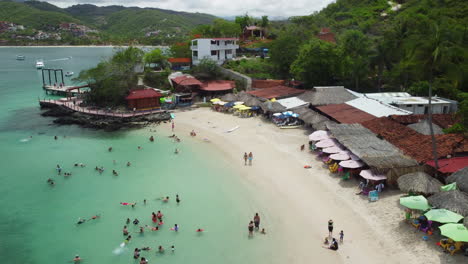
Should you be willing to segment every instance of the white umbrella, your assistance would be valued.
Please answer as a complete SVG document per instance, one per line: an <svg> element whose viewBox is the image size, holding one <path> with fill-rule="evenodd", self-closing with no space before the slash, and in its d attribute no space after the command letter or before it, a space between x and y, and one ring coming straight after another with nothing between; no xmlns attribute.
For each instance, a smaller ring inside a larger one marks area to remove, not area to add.
<svg viewBox="0 0 468 264"><path fill-rule="evenodd" d="M341 161L348 160L350 159L350 155L345 152L338 152L340 153L333 154L328 157L332 158L330 159L337 160Z"/></svg>
<svg viewBox="0 0 468 264"><path fill-rule="evenodd" d="M379 180L384 180L388 178L385 175L381 174L375 174L370 170L362 170L359 175L366 179L378 181Z"/></svg>
<svg viewBox="0 0 468 264"><path fill-rule="evenodd" d="M235 105L241 105L245 103L241 101L240 101L238 101L233 104Z"/></svg>
<svg viewBox="0 0 468 264"><path fill-rule="evenodd" d="M316 141L322 140L325 139L329 139L330 133L328 131L322 130L317 130L309 135L309 140Z"/></svg>
<svg viewBox="0 0 468 264"><path fill-rule="evenodd" d="M347 168L359 168L364 166L365 164L363 162L351 160L345 160L347 161L342 161L338 164L342 167Z"/></svg>
<svg viewBox="0 0 468 264"><path fill-rule="evenodd" d="M344 150L344 149L337 145L338 146L334 146L326 148L323 149L322 152L331 154L343 152Z"/></svg>
<svg viewBox="0 0 468 264"><path fill-rule="evenodd" d="M315 147L321 148L325 148L330 147L337 146L336 141L332 139L325 139L323 140L322 140L315 144L317 146Z"/></svg>

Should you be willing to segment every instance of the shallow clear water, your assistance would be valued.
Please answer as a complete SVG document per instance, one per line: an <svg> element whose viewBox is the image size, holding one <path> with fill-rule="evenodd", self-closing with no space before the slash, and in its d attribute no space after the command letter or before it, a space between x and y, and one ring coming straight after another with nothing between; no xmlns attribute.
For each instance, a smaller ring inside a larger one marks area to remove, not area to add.
<svg viewBox="0 0 468 264"><path fill-rule="evenodd" d="M112 54L113 48L0 48L0 181L0 201L2 205L0 212L0 254L3 263L67 263L78 253L88 263L134 263L132 250L136 247L150 246L153 250L141 253L153 263L251 263L263 259L263 263L270 263L268 241L260 236L248 240L246 229L248 221L256 209L247 187L242 185L226 160L214 149L206 143L194 142L184 137L182 143L174 143L167 136L170 132L161 127L155 127L159 132L153 133L146 129L108 133L80 128L76 126L54 126L50 118L41 117L37 99L45 96L41 86L41 76L34 66L37 58L43 58L47 67L57 67L78 74L80 70L96 65L100 59ZM122 230L126 218L139 218L140 225L151 224L151 212L161 210L165 215L162 230L154 232L146 229L144 234L137 234L138 228L130 223L129 228L133 238L123 250L118 247L123 241ZM156 249L160 244L167 249L173 244L176 248L175 253L158 254ZM89 218L98 213L102 218L75 225L79 217ZM58 163L64 171L73 173L71 177L58 176L55 169ZM118 202L137 202L137 207L121 206ZM164 203L156 198L167 195L171 197L170 203ZM94 170L94 166L103 166L105 170L102 175ZM176 223L180 225L179 233L168 230ZM16 54L26 55L26 61L16 61ZM56 182L55 186L49 186L45 181L52 177ZM157 136L154 144L147 141L150 134ZM179 194L182 201L180 205L175 204L175 194ZM85 163L86 168L74 167L73 163ZM207 231L201 234L194 232L199 226ZM172 154L176 147L182 151L179 155ZM112 169L119 171L119 176L112 176ZM132 163L131 168L125 165L128 160ZM106 151L109 146L114 147L112 152ZM147 205L143 205L143 199L148 199ZM57 134L58 140L52 139Z"/></svg>

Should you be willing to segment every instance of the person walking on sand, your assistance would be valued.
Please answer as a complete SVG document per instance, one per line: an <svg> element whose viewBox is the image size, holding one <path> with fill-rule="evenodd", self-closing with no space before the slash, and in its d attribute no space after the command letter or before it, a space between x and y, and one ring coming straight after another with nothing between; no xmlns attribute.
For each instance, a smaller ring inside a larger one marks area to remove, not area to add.
<svg viewBox="0 0 468 264"><path fill-rule="evenodd" d="M248 156L249 163L250 167L252 165L253 155L251 151Z"/></svg>
<svg viewBox="0 0 468 264"><path fill-rule="evenodd" d="M343 243L344 237L344 233L342 229L340 233L339 232L340 238L340 243Z"/></svg>
<svg viewBox="0 0 468 264"><path fill-rule="evenodd" d="M171 123L172 133L174 131L175 125L173 120Z"/></svg>
<svg viewBox="0 0 468 264"><path fill-rule="evenodd" d="M245 151L244 156L245 165L247 165L248 155Z"/></svg>
<svg viewBox="0 0 468 264"><path fill-rule="evenodd" d="M251 220L248 226L249 236L252 236L253 235L254 227L254 222L252 221Z"/></svg>
<svg viewBox="0 0 468 264"><path fill-rule="evenodd" d="M258 213L256 213L253 219L256 231L257 230L259 230L260 221L260 217L259 217Z"/></svg>
<svg viewBox="0 0 468 264"><path fill-rule="evenodd" d="M329 236L332 237L333 229L333 220L330 219L328 222L328 226Z"/></svg>

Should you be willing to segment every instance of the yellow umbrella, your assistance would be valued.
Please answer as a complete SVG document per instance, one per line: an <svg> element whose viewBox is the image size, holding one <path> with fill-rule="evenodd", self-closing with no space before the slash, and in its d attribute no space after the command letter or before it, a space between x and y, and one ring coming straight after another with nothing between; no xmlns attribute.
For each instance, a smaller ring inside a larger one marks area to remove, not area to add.
<svg viewBox="0 0 468 264"><path fill-rule="evenodd" d="M233 108L238 109L245 107L245 105L237 105L233 106Z"/></svg>
<svg viewBox="0 0 468 264"><path fill-rule="evenodd" d="M278 101L274 98L273 98L269 101L274 102Z"/></svg>
<svg viewBox="0 0 468 264"><path fill-rule="evenodd" d="M250 110L251 108L252 107L245 106L239 109L239 110L243 111L244 110Z"/></svg>
<svg viewBox="0 0 468 264"><path fill-rule="evenodd" d="M218 98L214 98L210 100L212 103L219 101L222 101Z"/></svg>

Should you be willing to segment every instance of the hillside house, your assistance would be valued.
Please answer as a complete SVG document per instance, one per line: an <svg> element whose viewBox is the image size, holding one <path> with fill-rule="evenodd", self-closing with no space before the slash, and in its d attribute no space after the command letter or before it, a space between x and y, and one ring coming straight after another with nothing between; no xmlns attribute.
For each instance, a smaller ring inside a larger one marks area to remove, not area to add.
<svg viewBox="0 0 468 264"><path fill-rule="evenodd" d="M219 65L223 64L227 60L232 59L236 57L236 51L239 47L237 38L199 38L191 41L192 61L193 65L198 65L202 59L210 59L214 61Z"/></svg>

